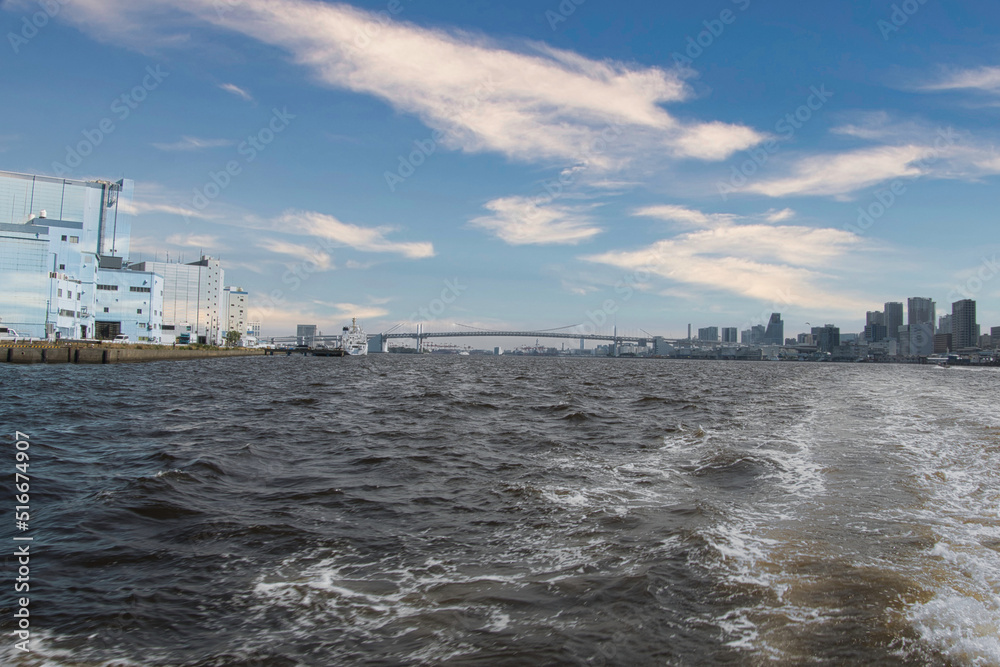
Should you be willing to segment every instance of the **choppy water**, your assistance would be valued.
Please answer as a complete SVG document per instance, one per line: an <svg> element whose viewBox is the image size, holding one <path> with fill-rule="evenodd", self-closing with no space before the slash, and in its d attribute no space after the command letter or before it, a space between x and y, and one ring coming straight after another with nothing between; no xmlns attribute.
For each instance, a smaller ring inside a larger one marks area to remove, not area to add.
<svg viewBox="0 0 1000 667"><path fill-rule="evenodd" d="M1000 421L997 370L855 365L379 355L364 359L250 358L91 367L0 366L3 467L14 470L10 437L15 429L31 434L33 654L23 656L4 639L0 660L10 665L394 665L922 664L1000 665ZM10 637L12 601L9 591L2 602L2 636ZM11 475L3 473L2 501L13 509ZM6 556L4 591L15 575ZM12 545L9 517L0 541Z"/></svg>

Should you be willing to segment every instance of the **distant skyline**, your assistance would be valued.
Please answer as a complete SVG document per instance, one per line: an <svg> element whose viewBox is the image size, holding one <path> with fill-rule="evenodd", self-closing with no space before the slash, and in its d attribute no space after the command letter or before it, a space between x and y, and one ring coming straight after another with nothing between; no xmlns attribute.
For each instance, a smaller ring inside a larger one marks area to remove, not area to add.
<svg viewBox="0 0 1000 667"><path fill-rule="evenodd" d="M247 289L265 335L290 335L299 323L336 333L356 315L372 334L403 322L423 321L425 330L447 330L457 323L492 329L547 329L581 322L602 333L618 328L682 339L688 326L750 328L781 312L787 338L828 321L851 333L863 331L866 313L914 297L931 298L945 315L955 300L974 298L983 332L1000 323L1000 270L995 196L1000 166L1000 9L994 3L801 3L722 0L714 3L480 2L389 0L344 4L314 0L14 1L4 3L3 81L6 124L0 132L0 169L81 179L126 177L136 181L132 259L222 257L227 283Z"/></svg>

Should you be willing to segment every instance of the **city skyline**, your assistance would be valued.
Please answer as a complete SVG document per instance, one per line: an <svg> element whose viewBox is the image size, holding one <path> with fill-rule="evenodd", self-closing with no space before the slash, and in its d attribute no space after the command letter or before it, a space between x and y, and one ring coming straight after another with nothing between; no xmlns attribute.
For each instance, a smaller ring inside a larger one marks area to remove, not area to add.
<svg viewBox="0 0 1000 667"><path fill-rule="evenodd" d="M445 2L427 8L401 0L347 5L285 0L276 3L188 1L180 3L5 3L10 129L0 136L0 169L81 179L135 180L132 259L221 257L229 282L245 287L266 335L281 335L306 322L334 332L356 315L374 332L421 320L429 331L460 323L502 330L587 324L640 328L683 339L688 324L746 329L780 311L788 336L827 322L860 333L870 312L917 295L934 300L943 316L955 300L974 299L984 332L1000 322L1000 293L991 194L1000 166L993 154L1000 70L993 66L994 6L976 2L960 8L920 4L912 15L894 16L892 2L856 7L803 8L787 2L766 7L744 0L707 7L644 5L643 27L624 30L616 7L506 2L502 11Z"/></svg>

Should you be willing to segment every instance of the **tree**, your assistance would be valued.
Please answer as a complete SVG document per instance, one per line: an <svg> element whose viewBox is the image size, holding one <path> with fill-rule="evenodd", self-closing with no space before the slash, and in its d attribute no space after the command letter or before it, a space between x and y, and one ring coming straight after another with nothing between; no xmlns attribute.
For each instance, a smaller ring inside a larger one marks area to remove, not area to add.
<svg viewBox="0 0 1000 667"><path fill-rule="evenodd" d="M230 330L225 335L225 341L227 347L235 347L239 344L241 337L240 332L234 330Z"/></svg>

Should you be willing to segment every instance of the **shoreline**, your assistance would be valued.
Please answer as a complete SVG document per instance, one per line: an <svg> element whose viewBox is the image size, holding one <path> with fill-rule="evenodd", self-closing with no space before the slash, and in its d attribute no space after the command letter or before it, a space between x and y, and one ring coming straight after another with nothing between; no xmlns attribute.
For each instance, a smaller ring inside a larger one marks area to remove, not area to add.
<svg viewBox="0 0 1000 667"><path fill-rule="evenodd" d="M44 344L18 345L0 347L0 363L23 364L45 363L50 364L95 364L136 363L169 360L186 360L204 358L229 357L262 356L265 350L255 348L249 349L200 349L159 347L139 348L120 346L111 347L107 346L54 345Z"/></svg>

